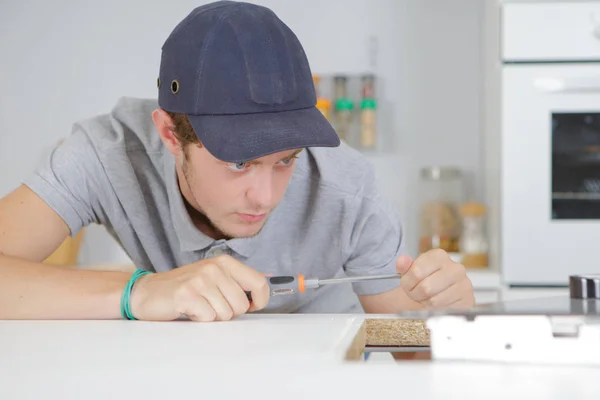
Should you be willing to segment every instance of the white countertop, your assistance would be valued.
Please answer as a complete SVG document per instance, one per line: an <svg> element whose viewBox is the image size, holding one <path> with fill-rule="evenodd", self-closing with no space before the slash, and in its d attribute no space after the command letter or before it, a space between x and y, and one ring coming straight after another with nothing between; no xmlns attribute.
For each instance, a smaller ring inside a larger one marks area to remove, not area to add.
<svg viewBox="0 0 600 400"><path fill-rule="evenodd" d="M550 399L600 399L600 368L586 368L438 362L434 361L402 361L390 364L344 361L344 355L364 319L363 315L293 315L256 314L244 316L234 321L215 323L198 323L183 321L157 323L134 321L0 321L0 399L135 399L160 399L195 398L216 399L265 398L292 399L335 398L364 400L389 398L432 399L504 399L516 396Z"/></svg>

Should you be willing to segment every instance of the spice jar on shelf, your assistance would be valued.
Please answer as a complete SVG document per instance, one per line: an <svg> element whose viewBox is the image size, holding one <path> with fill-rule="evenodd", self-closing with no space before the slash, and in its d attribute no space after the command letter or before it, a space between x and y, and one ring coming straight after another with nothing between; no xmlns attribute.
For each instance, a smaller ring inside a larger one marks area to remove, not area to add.
<svg viewBox="0 0 600 400"><path fill-rule="evenodd" d="M460 210L460 214L462 218L462 231L459 246L459 250L461 254L461 263L468 268L488 268L488 243L485 231L485 218L486 210L484 205L479 203L470 202L461 206Z"/></svg>
<svg viewBox="0 0 600 400"><path fill-rule="evenodd" d="M361 122L360 144L363 149L370 149L376 147L376 101L373 99L363 99L361 103L360 124Z"/></svg>
<svg viewBox="0 0 600 400"><path fill-rule="evenodd" d="M375 148L376 144L376 113L377 103L375 97L375 91L374 87L375 83L375 78L373 74L368 74L362 76L362 88L361 92L362 98L360 109L360 146L365 149Z"/></svg>
<svg viewBox="0 0 600 400"><path fill-rule="evenodd" d="M421 182L420 199L421 203L420 218L419 254L435 248L440 248L459 257L459 242L461 231L461 218L459 212L459 208L463 201L464 186L462 173L458 168L448 167L430 167L421 169Z"/></svg>
<svg viewBox="0 0 600 400"><path fill-rule="evenodd" d="M334 77L335 103L335 121L334 126L341 140L348 141L350 138L353 119L353 114L354 102L348 97L347 85L348 77L340 75Z"/></svg>

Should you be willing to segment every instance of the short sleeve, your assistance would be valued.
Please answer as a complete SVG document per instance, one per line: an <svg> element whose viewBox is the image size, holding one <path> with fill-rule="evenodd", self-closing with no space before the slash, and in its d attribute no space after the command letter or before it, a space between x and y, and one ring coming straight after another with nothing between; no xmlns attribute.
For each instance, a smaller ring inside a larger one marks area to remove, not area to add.
<svg viewBox="0 0 600 400"><path fill-rule="evenodd" d="M354 201L355 209L351 226L348 226L346 254L347 258L343 268L348 276L380 275L396 273L396 258L405 253L401 219L397 212L390 202L383 198L377 188L376 183L367 185L362 192L358 194ZM396 279L388 279L352 283L356 295L367 295L383 293L399 286L400 281Z"/></svg>
<svg viewBox="0 0 600 400"><path fill-rule="evenodd" d="M101 171L100 162L90 140L84 132L76 130L67 138L53 149L34 173L22 183L27 186L45 201L65 222L69 227L71 236L75 236L81 228L89 224L98 222L93 205L96 201L94 186L94 175Z"/></svg>

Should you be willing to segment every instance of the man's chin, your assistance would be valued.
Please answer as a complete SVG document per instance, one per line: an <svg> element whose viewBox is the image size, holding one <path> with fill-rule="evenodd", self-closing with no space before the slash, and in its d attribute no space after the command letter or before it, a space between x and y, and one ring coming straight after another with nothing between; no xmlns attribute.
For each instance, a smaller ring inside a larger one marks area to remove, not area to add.
<svg viewBox="0 0 600 400"><path fill-rule="evenodd" d="M253 237L259 234L262 230L265 224L266 219L258 223L253 223L251 224L247 223L243 223L235 224L225 231L226 235L231 238L248 238Z"/></svg>

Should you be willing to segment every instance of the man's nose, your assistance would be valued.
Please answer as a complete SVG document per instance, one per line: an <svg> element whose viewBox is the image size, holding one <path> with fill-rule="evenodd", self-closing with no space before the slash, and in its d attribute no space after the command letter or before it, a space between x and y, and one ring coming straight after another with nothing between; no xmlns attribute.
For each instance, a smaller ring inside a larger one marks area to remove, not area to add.
<svg viewBox="0 0 600 400"><path fill-rule="evenodd" d="M270 209L273 201L273 178L271 173L265 171L256 175L252 185L248 192L248 196L254 205L262 211L266 211Z"/></svg>

